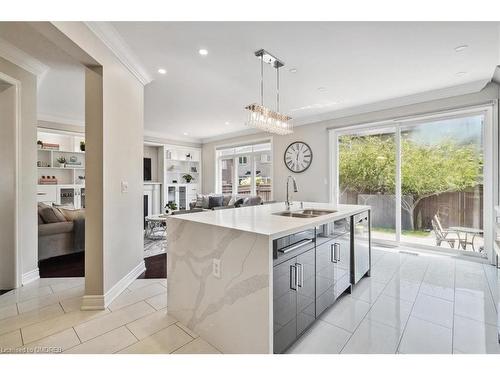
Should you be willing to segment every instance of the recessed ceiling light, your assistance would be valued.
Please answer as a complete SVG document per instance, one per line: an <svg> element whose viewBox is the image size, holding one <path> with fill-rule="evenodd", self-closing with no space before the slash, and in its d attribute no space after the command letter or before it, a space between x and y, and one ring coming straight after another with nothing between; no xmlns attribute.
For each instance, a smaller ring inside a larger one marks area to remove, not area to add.
<svg viewBox="0 0 500 375"><path fill-rule="evenodd" d="M158 73L162 74L166 74L167 73L166 69L160 68L159 70L158 68Z"/></svg>
<svg viewBox="0 0 500 375"><path fill-rule="evenodd" d="M183 133L184 136L188 136L190 134L186 132Z"/></svg>
<svg viewBox="0 0 500 375"><path fill-rule="evenodd" d="M206 49L199 49L199 54L203 56L209 55L208 54L208 50Z"/></svg>
<svg viewBox="0 0 500 375"><path fill-rule="evenodd" d="M458 76L463 76L467 74L468 73L464 71L460 71L455 74Z"/></svg>
<svg viewBox="0 0 500 375"><path fill-rule="evenodd" d="M318 90L320 92L326 92L327 90L327 88L325 87L319 87Z"/></svg>
<svg viewBox="0 0 500 375"><path fill-rule="evenodd" d="M291 73L296 73L297 72L297 68L290 68L289 71Z"/></svg>
<svg viewBox="0 0 500 375"><path fill-rule="evenodd" d="M225 125L230 125L230 123L231 122L227 121L226 120Z"/></svg>
<svg viewBox="0 0 500 375"><path fill-rule="evenodd" d="M457 46L455 49L456 52L459 52L464 50L468 48L468 45L459 45L461 46Z"/></svg>

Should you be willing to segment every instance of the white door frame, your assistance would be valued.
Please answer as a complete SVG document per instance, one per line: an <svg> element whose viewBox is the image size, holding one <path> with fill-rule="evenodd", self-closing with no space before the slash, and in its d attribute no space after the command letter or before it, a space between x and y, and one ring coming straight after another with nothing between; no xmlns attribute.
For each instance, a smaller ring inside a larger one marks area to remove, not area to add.
<svg viewBox="0 0 500 375"><path fill-rule="evenodd" d="M21 161L21 82L14 78L1 72L0 73L0 79L14 86L15 90L15 170L15 240L15 246L14 250L15 254L15 288L22 286L22 268L21 239L20 231L21 225L21 179L22 173L20 159Z"/></svg>
<svg viewBox="0 0 500 375"><path fill-rule="evenodd" d="M401 128L440 119L484 114L483 138L484 142L483 193L483 215L484 245L488 255L488 259L491 264L496 264L493 245L494 239L494 224L495 218L494 207L499 201L499 174L498 170L499 164L499 140L498 121L498 106L496 102L491 102L480 106L423 115L357 125L338 128L329 129L329 144L330 154L329 161L330 203L339 203L338 148L338 136L345 134L370 129L381 131L391 127L396 129L396 142L399 142ZM388 245L407 245L435 251L436 247L424 245L419 245L400 241L401 218L399 213L401 212L401 194L400 190L401 184L401 177L400 172L401 158L400 151L396 156L397 177L396 186L396 241L376 241ZM469 251L463 254L471 255Z"/></svg>

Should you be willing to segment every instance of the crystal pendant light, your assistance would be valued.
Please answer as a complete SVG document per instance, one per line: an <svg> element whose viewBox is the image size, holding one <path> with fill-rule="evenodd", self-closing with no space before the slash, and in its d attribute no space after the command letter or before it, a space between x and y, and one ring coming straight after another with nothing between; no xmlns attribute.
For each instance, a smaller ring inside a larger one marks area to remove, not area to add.
<svg viewBox="0 0 500 375"><path fill-rule="evenodd" d="M279 68L283 67L284 63L266 51L262 49L255 52L255 56L259 57L261 61L261 105L254 103L244 108L249 111L246 125L266 132L281 135L285 135L293 133L293 125L290 123L291 117L288 116L279 112ZM264 63L270 64L276 69L277 77L276 108L276 112L264 106L263 98L264 94L264 90L263 71Z"/></svg>

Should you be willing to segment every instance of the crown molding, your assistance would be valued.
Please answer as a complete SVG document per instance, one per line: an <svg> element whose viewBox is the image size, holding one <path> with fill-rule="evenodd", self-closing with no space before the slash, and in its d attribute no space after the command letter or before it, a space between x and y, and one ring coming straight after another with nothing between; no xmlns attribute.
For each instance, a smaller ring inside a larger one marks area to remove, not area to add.
<svg viewBox="0 0 500 375"><path fill-rule="evenodd" d="M39 113L37 114L37 118L40 122L41 121L60 124L66 125L70 125L74 126L83 127L85 126L85 121L80 119L72 118L60 115L54 114Z"/></svg>
<svg viewBox="0 0 500 375"><path fill-rule="evenodd" d="M123 65L145 86L153 80L151 76L135 54L113 26L108 22L95 21L93 22L84 22L87 27L107 46Z"/></svg>
<svg viewBox="0 0 500 375"><path fill-rule="evenodd" d="M4 39L0 38L0 56L36 76L39 81L49 69L49 67L25 52L15 46Z"/></svg>
<svg viewBox="0 0 500 375"><path fill-rule="evenodd" d="M143 133L145 141L156 142L164 144L172 143L178 145L184 145L188 147L195 147L200 145L201 143L199 138L190 137L184 136L180 137L171 135L171 134L144 129Z"/></svg>

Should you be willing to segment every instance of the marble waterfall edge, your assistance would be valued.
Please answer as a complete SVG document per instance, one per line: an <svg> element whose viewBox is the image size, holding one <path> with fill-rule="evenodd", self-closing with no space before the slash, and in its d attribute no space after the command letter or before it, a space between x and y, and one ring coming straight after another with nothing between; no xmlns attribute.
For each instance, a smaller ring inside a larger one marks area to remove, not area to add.
<svg viewBox="0 0 500 375"><path fill-rule="evenodd" d="M272 259L271 242L269 236L235 229L218 227L208 224L177 219L173 217L168 220L167 228L168 248L168 292L168 312L193 331L224 353L272 353L272 278ZM220 278L213 276L213 259L220 260Z"/></svg>

